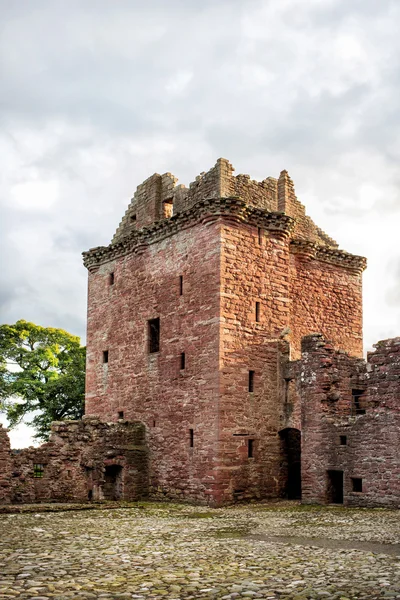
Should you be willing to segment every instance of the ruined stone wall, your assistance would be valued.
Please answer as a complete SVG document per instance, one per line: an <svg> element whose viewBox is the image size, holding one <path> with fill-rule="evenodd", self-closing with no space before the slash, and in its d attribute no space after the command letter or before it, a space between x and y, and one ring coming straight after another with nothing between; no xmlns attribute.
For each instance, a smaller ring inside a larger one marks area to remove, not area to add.
<svg viewBox="0 0 400 600"><path fill-rule="evenodd" d="M85 502L89 500L118 499L136 500L148 494L148 455L145 436L145 427L140 423L127 423L109 424L88 418L80 421L53 422L50 441L37 448L24 449L13 455L10 477L11 491L9 501L16 503L27 503L47 501L72 501Z"/></svg>
<svg viewBox="0 0 400 600"><path fill-rule="evenodd" d="M175 498L188 497L206 503L214 480L210 474L217 441L218 357L220 261L220 225L216 220L176 231L176 233L102 265L90 273L88 311L86 413L99 416L102 420L116 421L120 412L124 412L124 418L143 421L147 425L151 455L151 484L153 493ZM160 318L160 347L158 352L149 353L148 320ZM103 362L103 351L108 351L108 363ZM114 283L110 286L109 273L114 272ZM181 368L182 352L185 356L185 369ZM193 447L190 446L191 428L193 432Z"/></svg>
<svg viewBox="0 0 400 600"><path fill-rule="evenodd" d="M302 497L304 502L328 503L338 501L333 496L332 484L330 472L343 473L342 500L346 505L373 506L400 506L400 455L399 451L400 431L400 338L378 343L376 351L368 356L368 363L336 350L320 336L310 336L304 339L302 360L296 366L302 406ZM352 390L365 391L355 402Z"/></svg>
<svg viewBox="0 0 400 600"><path fill-rule="evenodd" d="M10 502L11 498L11 487L10 485L12 469L12 459L9 440L6 429L0 424L0 504L6 504Z"/></svg>

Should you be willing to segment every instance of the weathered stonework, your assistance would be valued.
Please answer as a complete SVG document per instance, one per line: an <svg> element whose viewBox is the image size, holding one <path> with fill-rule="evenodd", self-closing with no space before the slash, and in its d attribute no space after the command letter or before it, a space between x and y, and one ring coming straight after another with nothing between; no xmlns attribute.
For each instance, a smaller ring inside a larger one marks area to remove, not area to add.
<svg viewBox="0 0 400 600"><path fill-rule="evenodd" d="M144 425L140 423L121 422L110 424L91 418L85 418L81 421L53 422L50 441L37 448L30 448L15 452L11 452L5 441L5 455L3 459L8 467L8 494L0 497L0 503L28 503L46 501L76 501L126 499L135 500L148 494L148 459ZM0 483L0 493L3 488Z"/></svg>
<svg viewBox="0 0 400 600"><path fill-rule="evenodd" d="M339 502L369 506L400 506L399 421L400 371L400 338L379 342L366 363L362 358L362 274L367 261L344 251L307 216L287 171L258 183L246 175L234 176L232 164L221 158L211 170L200 175L189 187L177 186L173 174L154 175L139 186L109 246L94 248L83 254L89 274L87 349L86 416L82 422L54 423L50 443L12 456L5 432L0 427L0 462L5 465L0 480L0 502L117 498L134 499L144 495L218 505L251 498L302 497L304 502ZM43 465L43 477L34 478L35 465Z"/></svg>
<svg viewBox="0 0 400 600"><path fill-rule="evenodd" d="M289 419L287 398L289 393L281 370L290 358L300 358L302 336L318 330L354 355L362 356L361 276L366 260L338 249L337 244L314 224L295 195L293 184L285 170L278 179L270 178L258 183L245 175L234 176L231 164L220 158L213 169L200 175L190 187L176 186L176 178L169 174L153 176L140 185L110 245L84 252L84 262L89 271L86 413L114 422L122 411L124 418L141 420L147 427L150 453L150 487L152 494L218 504L244 498L277 497L287 489L288 457L298 442L286 431L299 413L299 407L293 406ZM149 352L149 320L160 319L160 351ZM181 368L182 352L186 364Z"/></svg>

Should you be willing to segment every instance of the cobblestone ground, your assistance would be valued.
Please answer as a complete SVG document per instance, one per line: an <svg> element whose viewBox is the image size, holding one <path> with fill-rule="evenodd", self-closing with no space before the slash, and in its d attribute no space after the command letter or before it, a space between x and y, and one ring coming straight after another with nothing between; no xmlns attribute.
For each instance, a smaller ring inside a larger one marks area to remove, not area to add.
<svg viewBox="0 0 400 600"><path fill-rule="evenodd" d="M72 511L0 515L0 598L76 600L97 599L209 599L260 598L295 600L316 599L337 600L400 598L399 511L310 507L304 507L292 504L282 505L259 504L214 510L181 505L144 503L114 510Z"/></svg>

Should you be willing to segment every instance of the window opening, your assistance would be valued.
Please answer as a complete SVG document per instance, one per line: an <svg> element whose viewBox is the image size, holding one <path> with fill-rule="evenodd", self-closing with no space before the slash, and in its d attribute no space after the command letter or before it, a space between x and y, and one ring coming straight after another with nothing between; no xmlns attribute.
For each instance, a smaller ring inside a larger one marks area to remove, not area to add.
<svg viewBox="0 0 400 600"><path fill-rule="evenodd" d="M180 358L180 368L181 370L185 369L185 354L186 353L182 352Z"/></svg>
<svg viewBox="0 0 400 600"><path fill-rule="evenodd" d="M153 427L156 427L156 422L157 421L153 420Z"/></svg>
<svg viewBox="0 0 400 600"><path fill-rule="evenodd" d="M182 274L179 278L179 291L180 289L179 294L182 295L183 295L183 278Z"/></svg>
<svg viewBox="0 0 400 600"><path fill-rule="evenodd" d="M249 371L248 386L248 391L250 392L254 392L254 381L255 371L251 370Z"/></svg>
<svg viewBox="0 0 400 600"><path fill-rule="evenodd" d="M252 439L248 439L248 458L253 458L254 456L254 440Z"/></svg>
<svg viewBox="0 0 400 600"><path fill-rule="evenodd" d="M118 414L118 419L124 419L124 411L119 411Z"/></svg>
<svg viewBox="0 0 400 600"><path fill-rule="evenodd" d="M194 447L194 431L191 427L191 429L189 429L189 443L190 447Z"/></svg>
<svg viewBox="0 0 400 600"><path fill-rule="evenodd" d="M347 436L343 435L341 435L340 438L340 445L347 445Z"/></svg>
<svg viewBox="0 0 400 600"><path fill-rule="evenodd" d="M365 390L357 389L352 389L352 414L359 415L361 415L366 413L365 406L362 400L362 398L365 392Z"/></svg>
<svg viewBox="0 0 400 600"><path fill-rule="evenodd" d="M260 302L256 302L255 318L256 322L259 322L260 320Z"/></svg>
<svg viewBox="0 0 400 600"><path fill-rule="evenodd" d="M103 363L108 363L109 361L109 352L108 350L104 350L103 353Z"/></svg>
<svg viewBox="0 0 400 600"><path fill-rule="evenodd" d="M173 216L173 199L171 198L167 199L163 202L163 217L165 218L169 218Z"/></svg>
<svg viewBox="0 0 400 600"><path fill-rule="evenodd" d="M149 353L154 353L159 352L160 344L160 319L156 318L148 321L148 325L149 347Z"/></svg>
<svg viewBox="0 0 400 600"><path fill-rule="evenodd" d="M109 275L109 285L113 285L115 280L114 272L111 272Z"/></svg>
<svg viewBox="0 0 400 600"><path fill-rule="evenodd" d="M358 493L362 492L362 478L351 478L352 482L352 486L353 492L358 492Z"/></svg>
<svg viewBox="0 0 400 600"><path fill-rule="evenodd" d="M258 241L259 245L262 245L262 228L259 227L258 230Z"/></svg>
<svg viewBox="0 0 400 600"><path fill-rule="evenodd" d="M42 464L34 464L33 470L33 474L34 478L42 478L44 474L44 465Z"/></svg>
<svg viewBox="0 0 400 600"><path fill-rule="evenodd" d="M134 215L131 215L130 220L132 223L136 222L137 218L136 214L132 214Z"/></svg>

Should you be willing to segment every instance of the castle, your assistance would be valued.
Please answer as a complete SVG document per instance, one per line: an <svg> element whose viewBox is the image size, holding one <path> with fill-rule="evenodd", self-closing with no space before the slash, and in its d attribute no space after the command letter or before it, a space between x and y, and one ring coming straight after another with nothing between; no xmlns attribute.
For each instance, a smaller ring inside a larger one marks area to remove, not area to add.
<svg viewBox="0 0 400 600"><path fill-rule="evenodd" d="M0 484L0 501L32 501L45 498L77 500L150 496L220 505L240 500L286 497L312 502L370 506L400 506L400 338L379 342L366 363L362 358L362 274L367 261L344 251L307 216L287 172L257 183L247 175L236 175L229 161L220 158L211 170L201 175L186 189L169 173L152 176L139 186L109 246L93 248L83 255L89 273L87 347L86 415L82 422L55 423L49 444L11 456L4 429L0 431L0 459L5 466Z"/></svg>

